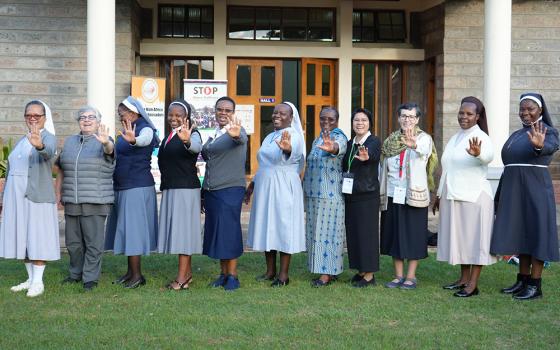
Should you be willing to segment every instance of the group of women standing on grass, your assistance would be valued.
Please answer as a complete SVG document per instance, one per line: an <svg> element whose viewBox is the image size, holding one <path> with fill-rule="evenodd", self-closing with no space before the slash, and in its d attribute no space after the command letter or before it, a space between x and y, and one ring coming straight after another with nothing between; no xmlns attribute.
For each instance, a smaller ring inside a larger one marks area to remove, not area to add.
<svg viewBox="0 0 560 350"><path fill-rule="evenodd" d="M407 102L396 109L400 128L381 141L370 132L373 122L370 111L358 108L351 116L353 138L349 140L338 127L339 113L334 107L324 107L319 114L321 133L308 152L298 111L290 101L276 105L271 119L275 130L266 136L258 152L259 170L246 188L245 169L248 136L235 115L235 101L228 97L219 98L215 106L218 129L204 144L191 118L191 107L184 99L171 102L166 118L171 131L160 141L154 126L139 102L129 96L117 106L122 128L115 143L108 135L98 110L88 105L78 111L79 134L66 139L60 155L55 157L56 141L49 107L41 101L31 101L24 110L29 133L18 142L9 159L8 179L4 196L4 218L0 234L0 257L25 259L29 279L11 289L16 292L26 290L29 297L43 294L42 274L46 261L59 259L57 201L65 205L66 241L70 257L70 268L65 283L83 282L85 291L98 286L103 248L128 256L128 269L113 283L136 289L147 282L141 271L141 256L154 251L178 255L177 275L166 287L173 290L187 290L193 279L190 256L202 253L220 261L220 273L210 286L233 290L240 288L236 261L243 252L240 218L243 199L247 204L253 196L249 228L248 247L265 252L266 272L256 278L275 287L288 286L291 255L308 250L308 269L318 277L312 280L313 287L326 287L343 272L344 242L346 238L350 268L358 271L351 279L353 287L375 286L380 254L392 256L395 278L385 284L386 288L416 289L418 261L427 257L427 220L437 155L432 137L418 127L421 111L418 105ZM460 131L449 140L442 157L442 175L433 210L441 209L437 259L462 266L459 280L443 287L455 291L456 297L467 297L479 294L477 286L482 267L496 262L495 254L520 254L521 265L516 284L501 291L513 294L517 300L541 297L540 279L544 260L559 260L554 196L547 168L559 142L542 96L528 93L521 97L519 114L524 127L513 133L501 150L505 168L494 202L486 173L494 154L482 101L470 96L462 100L458 115ZM150 160L157 145L162 195L159 220ZM199 152L207 163L202 187L195 168ZM50 175L53 160L59 171L55 192ZM201 211L205 212L204 232L201 236Z"/></svg>

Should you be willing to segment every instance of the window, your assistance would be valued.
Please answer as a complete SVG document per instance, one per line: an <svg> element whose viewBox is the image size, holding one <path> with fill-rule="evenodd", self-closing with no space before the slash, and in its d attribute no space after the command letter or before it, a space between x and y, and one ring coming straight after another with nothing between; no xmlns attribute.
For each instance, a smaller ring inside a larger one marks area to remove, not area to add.
<svg viewBox="0 0 560 350"><path fill-rule="evenodd" d="M387 137L398 125L397 117L395 112L399 104L406 100L407 82L403 70L408 69L406 64L396 62L392 63L360 62L352 62L352 110L360 107L365 108L371 111L374 117L373 125L370 126L373 134L374 133L383 139Z"/></svg>
<svg viewBox="0 0 560 350"><path fill-rule="evenodd" d="M355 10L353 13L353 42L404 42L406 39L406 34L405 11L393 11Z"/></svg>
<svg viewBox="0 0 560 350"><path fill-rule="evenodd" d="M262 7L230 6L228 9L228 39L234 39L257 40L283 40L306 41L335 41L335 9L329 8L296 8Z"/></svg>
<svg viewBox="0 0 560 350"><path fill-rule="evenodd" d="M159 5L158 30L158 37L202 38L213 38L213 8L210 6Z"/></svg>

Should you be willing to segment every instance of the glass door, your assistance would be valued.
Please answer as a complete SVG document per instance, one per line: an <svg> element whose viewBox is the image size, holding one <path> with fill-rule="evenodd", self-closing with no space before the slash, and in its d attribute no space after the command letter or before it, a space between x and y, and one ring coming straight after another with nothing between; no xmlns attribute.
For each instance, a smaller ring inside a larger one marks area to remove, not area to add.
<svg viewBox="0 0 560 350"><path fill-rule="evenodd" d="M228 95L236 101L237 109L250 110L249 106L253 107L253 132L249 136L248 152L246 170L251 177L255 174L258 168L258 163L256 157L258 151L263 140L273 129L271 117L275 105L282 102L282 60L228 59Z"/></svg>
<svg viewBox="0 0 560 350"><path fill-rule="evenodd" d="M319 114L322 108L326 106L331 106L336 107L336 85L335 81L336 71L336 60L320 59L302 58L301 95L301 105L300 112L305 131L307 149L310 150L313 141L320 133L319 118Z"/></svg>

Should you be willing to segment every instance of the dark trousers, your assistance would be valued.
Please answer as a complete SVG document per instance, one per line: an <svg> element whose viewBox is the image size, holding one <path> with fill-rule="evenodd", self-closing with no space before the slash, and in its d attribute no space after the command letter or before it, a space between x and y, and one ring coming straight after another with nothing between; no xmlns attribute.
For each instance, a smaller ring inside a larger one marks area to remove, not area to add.
<svg viewBox="0 0 560 350"><path fill-rule="evenodd" d="M98 281L101 271L101 262L104 246L104 232L106 215L75 216L65 215L65 236L67 249L70 256L70 277L83 280L83 282Z"/></svg>

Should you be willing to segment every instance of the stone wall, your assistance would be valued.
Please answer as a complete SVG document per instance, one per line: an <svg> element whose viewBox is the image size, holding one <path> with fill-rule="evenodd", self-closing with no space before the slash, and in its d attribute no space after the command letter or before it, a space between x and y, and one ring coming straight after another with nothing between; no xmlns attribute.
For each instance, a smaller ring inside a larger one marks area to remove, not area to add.
<svg viewBox="0 0 560 350"><path fill-rule="evenodd" d="M0 135L4 138L18 138L27 131L23 119L23 108L30 99L42 99L51 107L60 146L64 137L77 132L77 127L74 115L78 108L86 103L87 97L87 0L4 0L0 5ZM132 48L131 4L133 0L117 0L116 20L116 97L118 102L129 93L130 78L134 60Z"/></svg>
<svg viewBox="0 0 560 350"><path fill-rule="evenodd" d="M518 129L520 125L517 113L519 104L518 99L521 92L534 91L539 92L544 96L555 123L560 124L560 1L540 1L514 0L512 6L512 47L510 125L510 132ZM480 0L463 1L453 0L445 2L445 21L443 83L444 92L443 115L443 138L445 143L458 129L456 115L461 98L468 95L483 97L483 61L484 39L484 2ZM556 160L552 172L555 177L560 178L560 171Z"/></svg>

